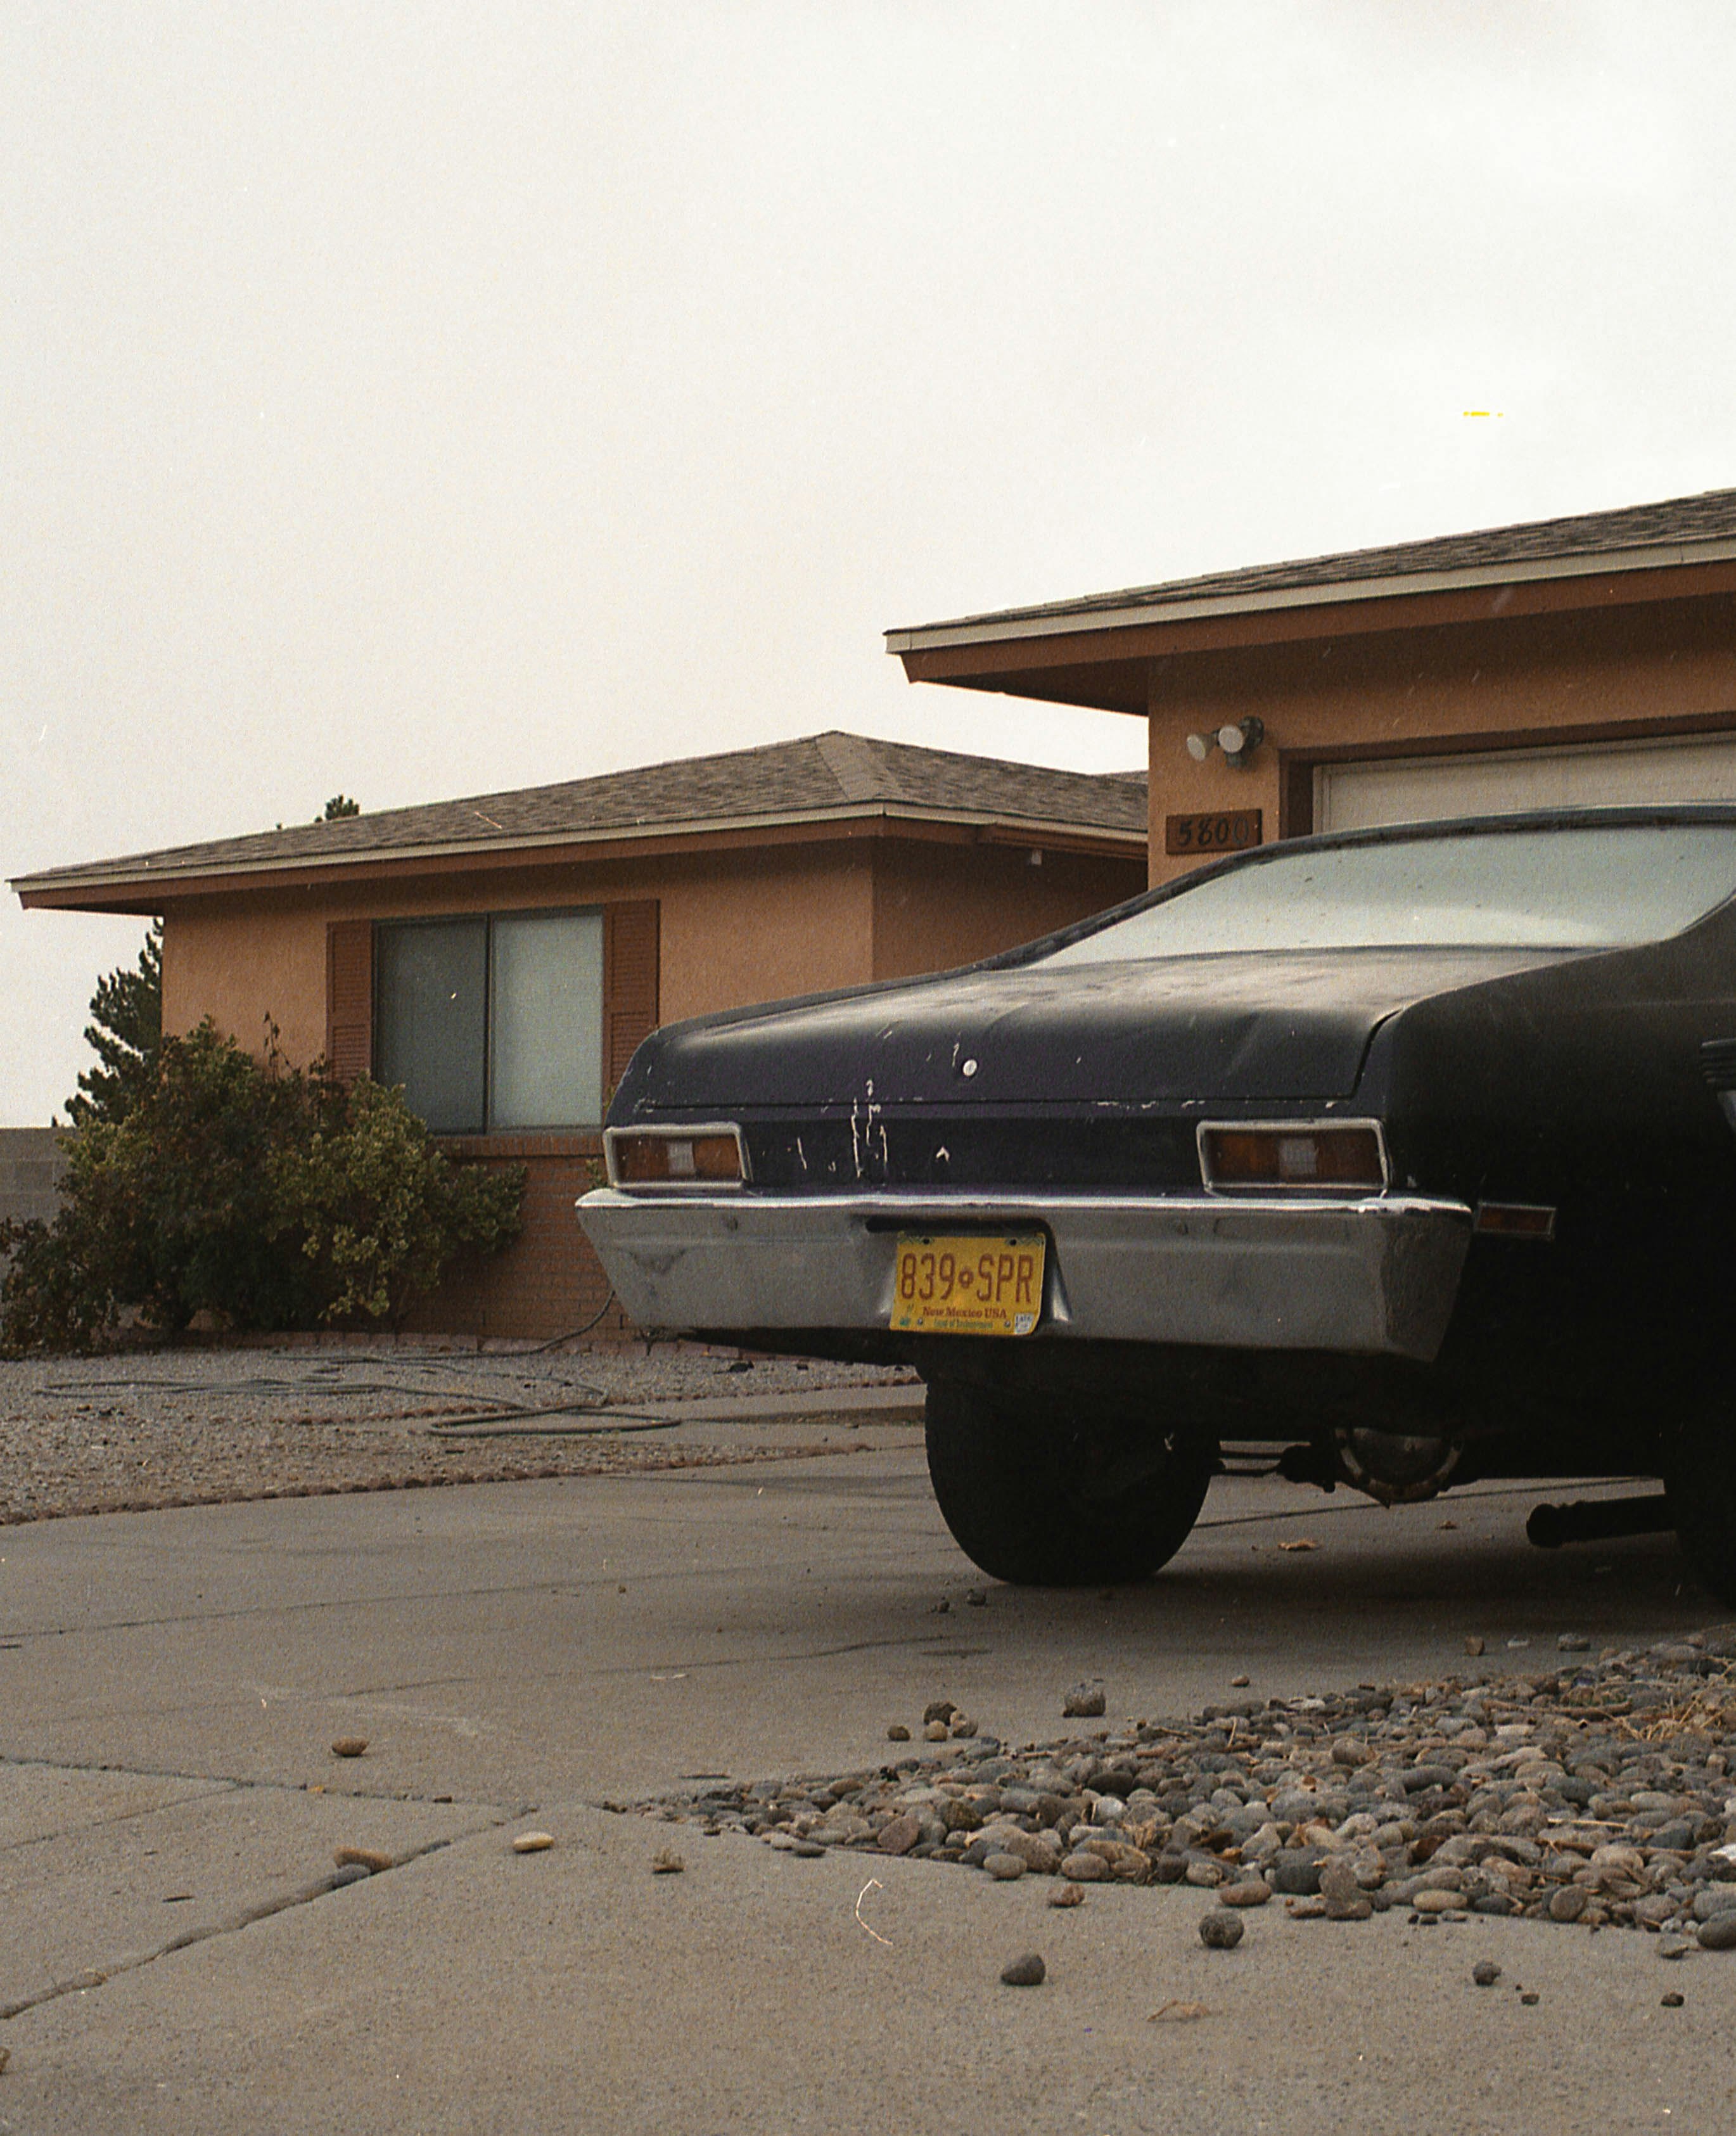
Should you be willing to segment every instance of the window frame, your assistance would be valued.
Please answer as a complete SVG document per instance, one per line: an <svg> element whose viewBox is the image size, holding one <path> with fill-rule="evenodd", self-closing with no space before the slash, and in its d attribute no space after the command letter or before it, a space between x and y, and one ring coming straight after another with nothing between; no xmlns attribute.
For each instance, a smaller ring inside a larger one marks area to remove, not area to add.
<svg viewBox="0 0 1736 2136"><path fill-rule="evenodd" d="M592 900L581 905L531 906L419 914L372 921L371 951L371 986L370 1054L376 1066L381 1059L382 1000L381 968L383 939L388 933L480 924L483 928L482 1114L479 1125L430 1130L444 1138L475 1142L513 1138L599 1135L609 1104L609 904ZM597 1061L599 1116L596 1121L497 1127L492 1120L495 1075L495 923L498 920L594 918L599 923L598 964Z"/></svg>

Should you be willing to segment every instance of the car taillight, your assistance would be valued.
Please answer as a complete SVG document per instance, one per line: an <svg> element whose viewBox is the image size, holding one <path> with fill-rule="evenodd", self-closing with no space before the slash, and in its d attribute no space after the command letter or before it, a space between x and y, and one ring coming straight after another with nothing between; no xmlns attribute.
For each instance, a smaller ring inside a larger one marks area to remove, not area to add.
<svg viewBox="0 0 1736 2136"><path fill-rule="evenodd" d="M731 1125L688 1129L655 1130L611 1129L605 1134L605 1152L611 1183L618 1187L651 1186L739 1186L746 1172L739 1133Z"/></svg>
<svg viewBox="0 0 1736 2136"><path fill-rule="evenodd" d="M1557 1211L1552 1205L1479 1202L1475 1210L1474 1228L1479 1234L1551 1242L1554 1236Z"/></svg>
<svg viewBox="0 0 1736 2136"><path fill-rule="evenodd" d="M1215 1188L1306 1188L1383 1190L1388 1172L1380 1130L1373 1124L1201 1127L1200 1137L1202 1172L1206 1186Z"/></svg>

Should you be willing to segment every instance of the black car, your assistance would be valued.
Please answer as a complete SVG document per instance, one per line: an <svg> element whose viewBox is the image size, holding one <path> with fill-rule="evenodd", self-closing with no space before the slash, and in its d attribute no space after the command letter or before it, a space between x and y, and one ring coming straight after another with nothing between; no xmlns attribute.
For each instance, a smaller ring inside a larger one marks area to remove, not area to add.
<svg viewBox="0 0 1736 2136"><path fill-rule="evenodd" d="M1661 1476L1668 1512L1700 1580L1728 1603L1736 1593L1736 806L1538 813L1296 840L1237 857L1021 949L952 973L700 1018L660 1030L638 1050L609 1109L609 1185L579 1208L625 1308L639 1323L776 1352L909 1362L927 1381L929 1465L941 1507L963 1549L997 1577L1047 1583L1129 1578L1156 1569L1181 1546L1224 1453L1258 1453L1289 1478L1399 1502L1485 1477Z"/></svg>

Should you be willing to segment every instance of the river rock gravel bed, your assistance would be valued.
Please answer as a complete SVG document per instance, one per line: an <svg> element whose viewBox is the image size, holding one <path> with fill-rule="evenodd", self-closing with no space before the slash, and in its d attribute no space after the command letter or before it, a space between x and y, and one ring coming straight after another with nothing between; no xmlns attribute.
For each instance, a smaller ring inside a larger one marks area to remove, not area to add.
<svg viewBox="0 0 1736 2136"><path fill-rule="evenodd" d="M827 1452L798 1417L725 1434L710 1446L685 1426L680 1440L608 1415L606 1407L888 1384L909 1376L874 1368L801 1365L672 1346L630 1352L454 1354L304 1349L172 1352L0 1363L0 1526L72 1515L318 1494L713 1466ZM512 1436L467 1438L441 1435L471 1424L504 1426Z"/></svg>
<svg viewBox="0 0 1736 2136"><path fill-rule="evenodd" d="M1026 1873L1069 1881L1200 1886L1235 1910L1275 1904L1296 1917L1355 1920L1402 1908L1416 1924L1493 1915L1657 1933L1661 1954L1736 1948L1736 1625L1719 1627L1639 1650L1584 1653L1564 1634L1559 1668L1524 1676L1487 1674L1208 1707L1194 1721L1148 1721L1008 1748L943 1698L929 1706L917 1735L944 1731L944 1745L864 1771L725 1784L633 1807L712 1832L741 1828L787 1852L840 1848L933 1860L1007 1876L1009 1857Z"/></svg>

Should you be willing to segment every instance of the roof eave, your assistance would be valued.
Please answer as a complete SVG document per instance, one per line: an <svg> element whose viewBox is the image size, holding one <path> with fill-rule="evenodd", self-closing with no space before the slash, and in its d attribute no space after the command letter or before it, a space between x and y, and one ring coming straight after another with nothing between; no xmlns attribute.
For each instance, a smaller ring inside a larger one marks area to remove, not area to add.
<svg viewBox="0 0 1736 2136"><path fill-rule="evenodd" d="M972 811L900 802L657 824L376 847L245 860L230 856L194 867L142 868L136 863L46 871L12 880L9 886L27 910L101 910L103 901L124 897L133 902L248 884L269 889L274 878L327 876L335 880L371 871L409 872L419 864L463 862L498 867L527 855L584 854L589 848L628 846L646 850L710 837L737 845L743 835L901 823L1016 842L1144 852L1146 830L992 811Z"/></svg>
<svg viewBox="0 0 1736 2136"><path fill-rule="evenodd" d="M1338 580L1260 591L1171 600L1131 597L1123 606L1095 605L1088 601L1037 609L1011 610L885 634L888 653L898 655L1005 642L1381 600L1467 591L1573 578L1700 566L1736 560L1736 538L1706 542L1644 545L1632 549L1355 580Z"/></svg>

